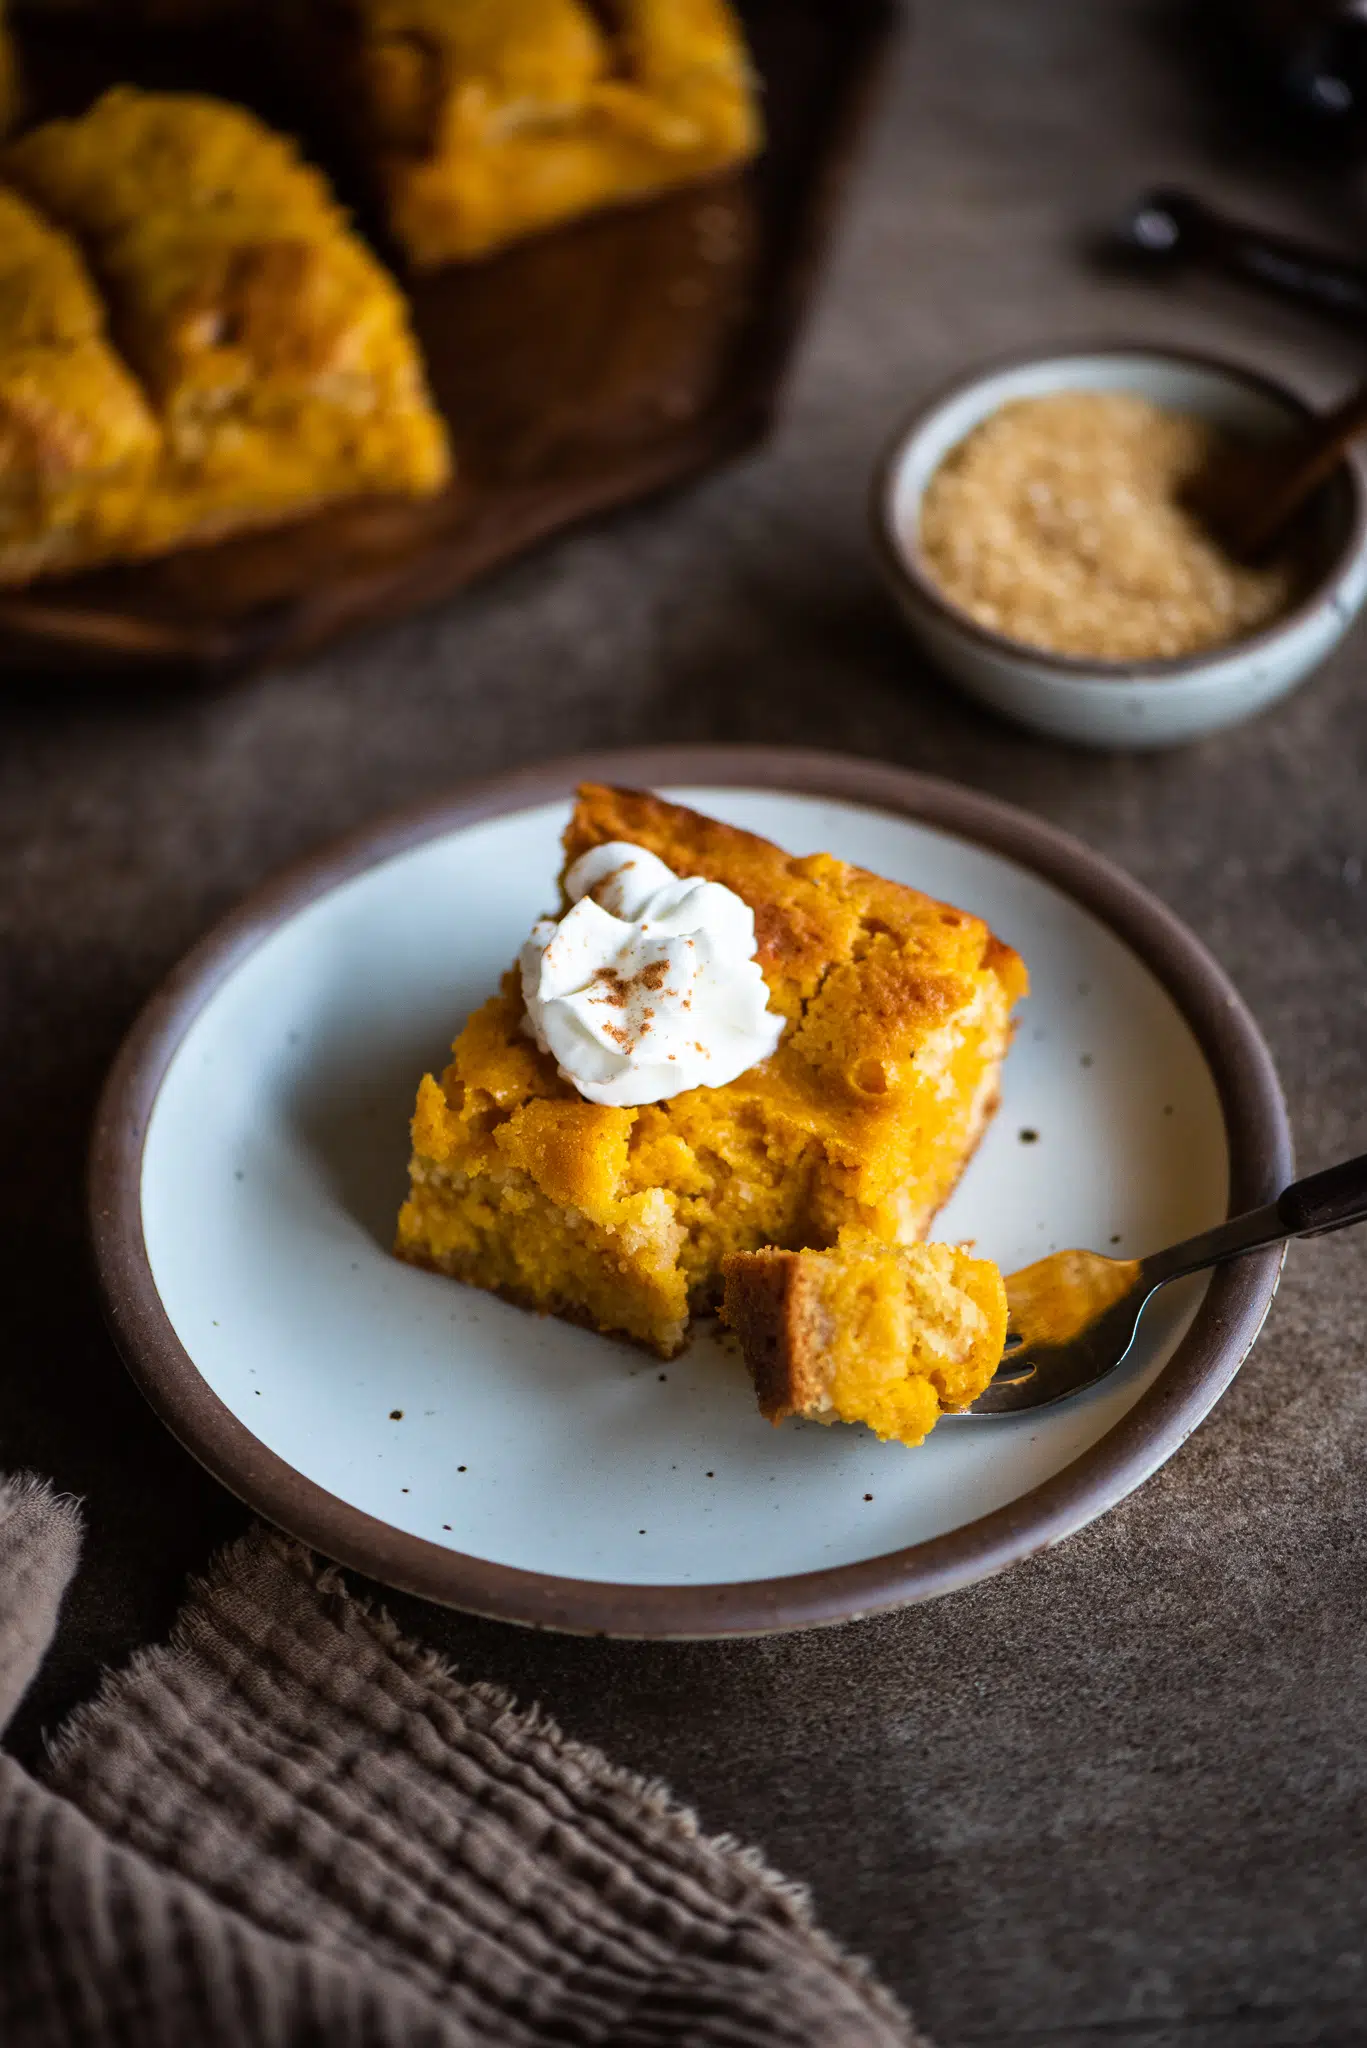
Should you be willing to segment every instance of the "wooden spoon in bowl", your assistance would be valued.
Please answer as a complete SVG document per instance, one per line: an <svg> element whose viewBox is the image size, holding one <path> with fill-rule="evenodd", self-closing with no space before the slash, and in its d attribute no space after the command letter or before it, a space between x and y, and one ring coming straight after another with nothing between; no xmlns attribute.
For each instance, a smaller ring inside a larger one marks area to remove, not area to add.
<svg viewBox="0 0 1367 2048"><path fill-rule="evenodd" d="M1284 534L1294 516L1335 469L1349 444L1367 428L1367 382L1356 386L1334 409L1317 417L1287 441L1264 447L1241 445L1223 455L1192 482L1186 493L1187 503L1231 557L1249 563L1266 556Z"/></svg>

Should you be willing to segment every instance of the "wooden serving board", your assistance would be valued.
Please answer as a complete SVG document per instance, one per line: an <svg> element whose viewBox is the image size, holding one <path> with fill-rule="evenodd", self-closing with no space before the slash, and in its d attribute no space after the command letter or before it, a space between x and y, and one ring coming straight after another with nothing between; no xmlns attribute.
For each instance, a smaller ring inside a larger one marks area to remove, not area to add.
<svg viewBox="0 0 1367 2048"><path fill-rule="evenodd" d="M179 552L154 562L47 580L0 597L0 674L158 672L175 681L230 674L311 651L353 627L393 618L442 598L556 530L699 473L759 441L772 422L781 376L808 299L834 203L898 9L897 0L739 0L763 87L769 144L757 166L644 206L594 217L475 265L453 267L408 287L433 390L450 426L460 472L452 488L428 503L358 502L289 525ZM271 87L234 70L246 53L127 38L106 52L94 44L78 82L69 50L45 52L40 31L25 54L41 109L79 103L112 74L142 82L215 86L290 126Z"/></svg>

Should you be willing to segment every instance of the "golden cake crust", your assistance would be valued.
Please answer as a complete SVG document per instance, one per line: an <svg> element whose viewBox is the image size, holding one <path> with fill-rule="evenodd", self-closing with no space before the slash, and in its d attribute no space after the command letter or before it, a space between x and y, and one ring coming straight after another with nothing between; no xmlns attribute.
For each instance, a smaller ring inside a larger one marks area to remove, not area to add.
<svg viewBox="0 0 1367 2048"><path fill-rule="evenodd" d="M118 531L91 536L84 560L130 557L301 513L324 502L372 491L422 495L440 487L450 471L444 428L430 405L404 302L392 281L347 226L320 173L301 161L294 146L241 109L197 95L148 93L120 86L78 119L51 121L13 143L3 156L3 175L81 248L109 305L112 330L153 411L161 449L147 485ZM91 421L104 416L92 395Z"/></svg>
<svg viewBox="0 0 1367 2048"><path fill-rule="evenodd" d="M403 0L304 0L303 24L310 33L314 64L338 79L348 120L382 192L391 230L413 265L423 268L484 255L509 242L612 203L636 200L748 159L760 147L759 117L742 34L727 0Z"/></svg>
<svg viewBox="0 0 1367 2048"><path fill-rule="evenodd" d="M18 197L0 189L0 584L22 582L43 570L68 567L114 544L128 525L160 452L160 433L143 395L109 344L99 298L75 245Z"/></svg>
<svg viewBox="0 0 1367 2048"><path fill-rule="evenodd" d="M586 1102L527 1035L518 974L468 1020L441 1081L424 1077L413 1125L412 1192L399 1220L399 1254L552 1308L591 1286L598 1321L669 1353L683 1342L689 1314L716 1305L725 1253L764 1245L829 1246L848 1227L890 1243L916 1240L950 1192L994 1107L1012 1004L1026 986L1023 965L977 918L822 854L797 859L759 838L648 794L589 785L582 789L564 842L567 866L592 846L620 839L643 845L678 872L728 885L753 909L770 1005L787 1020L776 1052L723 1088L700 1087L638 1109L605 1109Z"/></svg>
<svg viewBox="0 0 1367 2048"><path fill-rule="evenodd" d="M824 854L794 857L758 835L669 802L650 791L583 784L564 841L566 869L594 845L619 840L643 846L680 874L697 874L735 890L755 911L758 960L777 1007L790 1016L816 992L835 962L860 962L859 1006L875 1036L904 1038L917 1015L936 1021L944 1012L944 995L937 974L986 969L999 979L1010 1004L1025 993L1029 980L1019 954L995 938L982 920L925 894ZM848 997L837 1006L849 1012L853 1001ZM896 943L881 947L884 935Z"/></svg>
<svg viewBox="0 0 1367 2048"><path fill-rule="evenodd" d="M724 1289L721 1318L737 1334L752 1379L760 1412L773 1424L820 1408L825 1389L819 1345L814 1341L812 1290L804 1281L801 1253L767 1246L754 1251L728 1254L723 1263Z"/></svg>

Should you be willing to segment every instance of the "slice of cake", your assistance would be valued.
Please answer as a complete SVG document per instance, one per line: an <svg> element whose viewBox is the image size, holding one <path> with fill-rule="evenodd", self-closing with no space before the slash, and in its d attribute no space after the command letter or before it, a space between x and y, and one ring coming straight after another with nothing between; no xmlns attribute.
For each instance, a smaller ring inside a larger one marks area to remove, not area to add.
<svg viewBox="0 0 1367 2048"><path fill-rule="evenodd" d="M110 344L101 305L76 246L16 196L0 189L0 585L24 582L40 572L62 569L121 545L161 451L161 436L142 394Z"/></svg>
<svg viewBox="0 0 1367 2048"><path fill-rule="evenodd" d="M296 515L329 501L373 492L422 496L440 488L450 470L445 430L429 401L403 298L389 276L349 228L321 173L301 161L294 145L242 109L209 98L117 87L77 119L48 121L4 151L2 175L79 245L107 302L111 331L155 413L164 446L152 481L114 552L136 555Z"/></svg>
<svg viewBox="0 0 1367 2048"><path fill-rule="evenodd" d="M727 0L302 0L286 15L299 59L333 83L341 112L380 191L391 233L418 269L481 256L516 239L610 204L635 201L743 161L760 147L760 123L744 39Z"/></svg>
<svg viewBox="0 0 1367 2048"><path fill-rule="evenodd" d="M868 1425L881 1438L919 1445L942 1414L966 1408L985 1389L1001 1360L1009 1316L1004 1282L997 1266L951 1244L887 1246L843 1243L833 1251L764 1249L727 1255L722 1319L738 1333L762 1413L776 1424L793 1415Z"/></svg>
<svg viewBox="0 0 1367 2048"><path fill-rule="evenodd" d="M585 786L564 837L563 918L536 927L520 966L463 1028L444 1076L421 1081L412 1131L411 1193L399 1217L397 1253L533 1307L631 1337L669 1357L684 1344L690 1314L719 1304L725 1255L742 1250L831 1246L845 1227L893 1244L918 1241L954 1186L995 1107L1013 1004L1027 987L1023 963L974 916L821 853L796 859L765 840L642 792Z"/></svg>

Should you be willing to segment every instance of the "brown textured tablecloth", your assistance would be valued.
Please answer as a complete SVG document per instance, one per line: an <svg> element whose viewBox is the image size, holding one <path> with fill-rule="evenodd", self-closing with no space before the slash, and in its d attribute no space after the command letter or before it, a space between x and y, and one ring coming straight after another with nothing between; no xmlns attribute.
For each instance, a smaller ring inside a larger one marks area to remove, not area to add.
<svg viewBox="0 0 1367 2048"><path fill-rule="evenodd" d="M1214 950L1252 1005L1280 1064L1305 1169L1367 1147L1367 647L1361 627L1322 675L1261 721L1168 756L1086 756L1018 733L971 708L918 660L879 589L863 534L863 491L876 450L895 415L973 358L1059 336L1134 334L1235 351L1327 398L1367 368L1367 341L1196 276L1169 287L1112 279L1086 262L1082 240L1143 182L1172 177L1279 224L1365 246L1362 178L1297 168L1232 123L1178 34L1196 0L949 0L921 7L862 161L780 434L762 456L692 491L558 544L439 613L218 696L182 701L30 693L0 706L0 1130L5 1357L0 1467L33 1466L84 1497L91 1533L55 1642L9 1738L25 1759L108 1663L165 1634L185 1581L246 1519L171 1443L122 1374L85 1283L78 1174L94 1093L120 1033L155 981L216 914L286 858L394 803L554 752L651 739L773 739L841 748L961 778L1077 832L1164 896ZM394 1602L405 1629L677 1793L813 1887L821 1921L900 1990L942 2048L1357 2048L1367 2036L1367 1616L1367 1232L1295 1248L1267 1329L1238 1383L1184 1450L1128 1503L1060 1549L947 1601L846 1629L753 1643L656 1646L556 1640Z"/></svg>
<svg viewBox="0 0 1367 2048"><path fill-rule="evenodd" d="M734 1841L706 1838L664 1787L622 1770L492 1689L469 1685L346 1592L339 1574L259 1524L221 1555L180 1614L168 1646L145 1650L61 1731L41 1783L0 1755L0 2041L13 2048L463 2048L670 2047L703 2041L752 2048L916 2048L920 2040L893 1999L812 1925L804 1895ZM80 1545L79 1510L34 1479L0 1479L0 1728L47 1642Z"/></svg>

